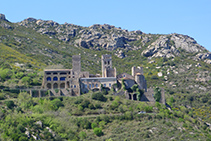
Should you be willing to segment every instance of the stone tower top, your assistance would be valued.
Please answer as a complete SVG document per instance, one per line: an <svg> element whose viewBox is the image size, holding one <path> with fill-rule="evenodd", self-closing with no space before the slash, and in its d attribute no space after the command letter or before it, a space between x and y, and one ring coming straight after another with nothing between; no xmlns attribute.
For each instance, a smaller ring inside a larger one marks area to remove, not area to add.
<svg viewBox="0 0 211 141"><path fill-rule="evenodd" d="M105 54L107 55L102 55L101 57L102 71L102 77L106 77L106 73L107 69L111 69L112 67L112 56L110 55Z"/></svg>
<svg viewBox="0 0 211 141"><path fill-rule="evenodd" d="M72 58L72 70L75 72L81 72L81 56L79 55L73 55Z"/></svg>

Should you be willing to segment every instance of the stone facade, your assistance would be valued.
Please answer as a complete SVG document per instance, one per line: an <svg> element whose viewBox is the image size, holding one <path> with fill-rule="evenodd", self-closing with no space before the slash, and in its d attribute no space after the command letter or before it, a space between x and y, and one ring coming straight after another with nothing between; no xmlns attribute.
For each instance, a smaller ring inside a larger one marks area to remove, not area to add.
<svg viewBox="0 0 211 141"><path fill-rule="evenodd" d="M90 90L94 91L101 90L102 87L104 87L108 90L110 90L114 84L120 84L121 86L122 79L124 80L124 84L126 88L127 89L131 88L133 85L137 84L139 88L147 92L147 87L145 78L143 74L143 68L141 67L132 67L132 75L125 73L120 74L116 77L116 68L112 68L112 59L111 55L101 55L102 73L102 78L99 74L95 75L89 74L89 72L85 71L81 71L81 56L77 55L72 56L72 69L48 69L44 70L44 74L42 86L42 90L43 90L47 91L49 96L78 96L82 94L82 93L86 93L90 91ZM137 94L133 94L126 92L125 94L127 99L137 100Z"/></svg>
<svg viewBox="0 0 211 141"><path fill-rule="evenodd" d="M111 89L112 85L116 83L117 83L116 74L116 69L112 67L112 60L111 55L102 55L102 76L104 77L95 77L99 75L90 75L89 72L83 71L82 73L81 68L81 56L75 54L72 58L72 69L48 69L44 70L44 74L42 86L42 89L46 90L50 90L53 95L62 95L74 96L78 96L82 93L86 93L90 90L96 89L100 89L102 85L107 88ZM59 91L58 94L56 94L56 91Z"/></svg>

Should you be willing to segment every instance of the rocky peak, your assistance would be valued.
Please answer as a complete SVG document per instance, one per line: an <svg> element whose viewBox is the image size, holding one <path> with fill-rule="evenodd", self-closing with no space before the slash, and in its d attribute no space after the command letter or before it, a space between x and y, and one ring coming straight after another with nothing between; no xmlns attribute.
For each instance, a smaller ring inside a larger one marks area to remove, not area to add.
<svg viewBox="0 0 211 141"><path fill-rule="evenodd" d="M3 20L8 22L8 21L5 16L4 14L0 14L0 20Z"/></svg>

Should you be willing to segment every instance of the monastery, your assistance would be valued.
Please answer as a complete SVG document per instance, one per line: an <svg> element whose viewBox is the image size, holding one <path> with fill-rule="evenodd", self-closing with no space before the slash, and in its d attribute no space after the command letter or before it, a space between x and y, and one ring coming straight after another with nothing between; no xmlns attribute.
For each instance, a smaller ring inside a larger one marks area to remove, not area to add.
<svg viewBox="0 0 211 141"><path fill-rule="evenodd" d="M126 88L131 88L134 84L138 84L139 89L141 89L147 92L147 86L145 78L143 74L143 68L141 67L132 67L132 74L123 73L118 75L116 75L116 68L112 66L112 59L111 55L101 55L102 72L102 76L96 75L92 75L87 71L81 71L81 57L80 55L76 55L72 56L72 69L45 69L44 72L44 76L41 89L46 90L50 90L52 96L53 95L58 95L57 92L60 95L73 96L78 96L85 93L89 92L90 90L94 91L95 90L100 90L102 86L107 89L110 90L114 84L119 83L120 83L123 78ZM137 99L130 96L129 95L129 99Z"/></svg>

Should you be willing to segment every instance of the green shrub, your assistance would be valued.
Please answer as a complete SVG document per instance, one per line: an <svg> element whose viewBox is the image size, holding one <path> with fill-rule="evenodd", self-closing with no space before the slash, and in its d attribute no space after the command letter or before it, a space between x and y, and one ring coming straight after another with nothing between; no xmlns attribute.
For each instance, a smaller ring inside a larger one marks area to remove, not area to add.
<svg viewBox="0 0 211 141"><path fill-rule="evenodd" d="M100 121L99 124L100 128L103 129L106 124L106 122L104 121Z"/></svg>
<svg viewBox="0 0 211 141"><path fill-rule="evenodd" d="M97 125L94 121L91 125L92 130L93 129L97 127Z"/></svg>
<svg viewBox="0 0 211 141"><path fill-rule="evenodd" d="M88 105L89 109L95 109L94 105L91 103Z"/></svg>
<svg viewBox="0 0 211 141"><path fill-rule="evenodd" d="M75 102L74 100L74 104L79 104L83 102L83 99L81 98L77 98Z"/></svg>
<svg viewBox="0 0 211 141"><path fill-rule="evenodd" d="M101 101L106 102L107 100L107 98L103 96L103 94L99 92L94 93L92 95L92 99Z"/></svg>
<svg viewBox="0 0 211 141"><path fill-rule="evenodd" d="M59 91L59 89L55 89L55 92L58 93Z"/></svg>
<svg viewBox="0 0 211 141"><path fill-rule="evenodd" d="M60 99L57 98L53 100L52 99L51 103L53 107L52 109L54 110L58 110L60 108L58 107L63 107L64 105Z"/></svg>
<svg viewBox="0 0 211 141"><path fill-rule="evenodd" d="M6 101L4 102L9 109L13 109L15 105L13 101L9 100L10 101Z"/></svg>
<svg viewBox="0 0 211 141"><path fill-rule="evenodd" d="M103 134L102 129L100 128L94 128L93 133L94 131L94 134L98 136L102 136Z"/></svg>
<svg viewBox="0 0 211 141"><path fill-rule="evenodd" d="M87 135L86 132L82 131L79 133L79 137L82 139L85 139Z"/></svg>

